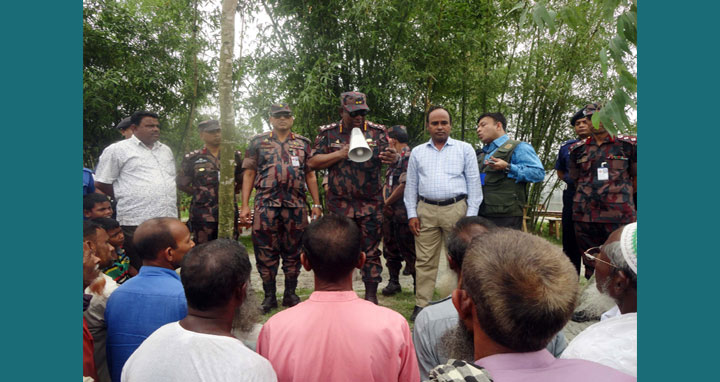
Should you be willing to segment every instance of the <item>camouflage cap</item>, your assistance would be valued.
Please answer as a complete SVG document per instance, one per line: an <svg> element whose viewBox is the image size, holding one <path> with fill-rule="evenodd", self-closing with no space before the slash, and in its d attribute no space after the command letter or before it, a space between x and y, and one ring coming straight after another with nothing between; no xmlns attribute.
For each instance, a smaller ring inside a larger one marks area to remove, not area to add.
<svg viewBox="0 0 720 382"><path fill-rule="evenodd" d="M341 103L345 110L350 113L359 110L370 110L366 103L366 96L364 93L356 92L345 92L340 95Z"/></svg>
<svg viewBox="0 0 720 382"><path fill-rule="evenodd" d="M131 121L131 117L127 117L123 119L116 125L116 128L120 130L121 131L123 131L130 127L132 123Z"/></svg>
<svg viewBox="0 0 720 382"><path fill-rule="evenodd" d="M407 134L406 127L402 125L394 125L389 128L388 129L388 135L392 138L394 138L397 134L401 134L403 133Z"/></svg>
<svg viewBox="0 0 720 382"><path fill-rule="evenodd" d="M201 132L207 132L211 131L220 130L221 128L218 120L212 119L208 120L206 120L199 123L198 126L198 131Z"/></svg>
<svg viewBox="0 0 720 382"><path fill-rule="evenodd" d="M276 114L283 113L290 113L292 116L292 111L287 103L275 103L270 106L270 115L273 116Z"/></svg>
<svg viewBox="0 0 720 382"><path fill-rule="evenodd" d="M600 105L596 103L592 103L585 106L582 111L584 116L589 116L593 114L601 109Z"/></svg>

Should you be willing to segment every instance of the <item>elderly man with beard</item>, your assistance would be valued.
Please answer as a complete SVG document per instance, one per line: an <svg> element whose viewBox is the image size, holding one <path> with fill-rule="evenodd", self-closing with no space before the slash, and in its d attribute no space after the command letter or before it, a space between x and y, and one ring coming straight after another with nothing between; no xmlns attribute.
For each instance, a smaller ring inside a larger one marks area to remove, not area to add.
<svg viewBox="0 0 720 382"><path fill-rule="evenodd" d="M473 342L473 363L452 359L430 371L430 381L477 381L514 382L518 381L567 382L636 381L636 378L599 363L576 359L557 359L544 348L570 319L578 299L578 284L574 266L559 248L545 240L530 234L506 228L498 228L472 241L463 260L461 287L454 291L452 299L461 320Z"/></svg>
<svg viewBox="0 0 720 382"><path fill-rule="evenodd" d="M415 321L413 332L413 337L422 380L427 379L429 371L436 366L446 363L449 358L459 359L471 362L473 358L473 340L471 336L466 335L467 331L462 324L458 325L459 321L458 314L452 302L452 295L433 303L421 311ZM467 249L473 239L485 234L496 227L493 222L485 218L477 216L462 217L455 225L448 237L447 250L449 268L460 276L462 263ZM560 355L568 344L561 330L545 348L556 357Z"/></svg>
<svg viewBox="0 0 720 382"><path fill-rule="evenodd" d="M258 318L258 304L246 304L255 297L250 292L250 276L251 266L246 249L235 241L223 238L199 245L191 250L183 259L181 278L188 304L188 314L184 319L164 325L147 338L128 360L122 372L122 381L197 381L201 380L216 381L277 381L270 362L246 347L231 332L235 319L243 315ZM254 324L254 319L241 319L238 325L248 327ZM254 312L245 311L242 306L250 306Z"/></svg>
<svg viewBox="0 0 720 382"><path fill-rule="evenodd" d="M637 223L631 223L612 232L603 246L589 249L585 254L586 260L595 265L597 287L600 292L610 296L618 305L604 314L600 322L589 327L579 334L569 345L561 357L571 359L583 359L595 361L632 375L637 376Z"/></svg>

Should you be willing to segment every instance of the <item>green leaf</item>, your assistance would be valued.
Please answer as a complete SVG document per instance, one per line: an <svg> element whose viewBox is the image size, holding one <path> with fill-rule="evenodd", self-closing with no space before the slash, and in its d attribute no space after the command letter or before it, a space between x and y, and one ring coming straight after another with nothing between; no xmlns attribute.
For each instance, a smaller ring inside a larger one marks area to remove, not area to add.
<svg viewBox="0 0 720 382"><path fill-rule="evenodd" d="M544 29L544 23L541 14L541 9L544 9L543 5L538 3L534 8L532 16L535 23L538 27L540 30Z"/></svg>
<svg viewBox="0 0 720 382"><path fill-rule="evenodd" d="M623 68L620 72L620 82L626 90L634 94L637 90L637 79L630 72Z"/></svg>
<svg viewBox="0 0 720 382"><path fill-rule="evenodd" d="M604 76L607 76L608 62L608 53L606 47L602 47L599 54L601 69Z"/></svg>
<svg viewBox="0 0 720 382"><path fill-rule="evenodd" d="M507 13L510 14L519 9L521 9L525 7L525 4L522 2L521 2L517 4Z"/></svg>

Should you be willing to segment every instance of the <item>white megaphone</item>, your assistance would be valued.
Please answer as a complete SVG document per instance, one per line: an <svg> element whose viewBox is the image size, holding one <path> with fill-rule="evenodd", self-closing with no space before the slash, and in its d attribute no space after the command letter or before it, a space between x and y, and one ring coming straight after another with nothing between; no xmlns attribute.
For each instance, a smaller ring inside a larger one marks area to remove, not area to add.
<svg viewBox="0 0 720 382"><path fill-rule="evenodd" d="M360 129L356 127L352 129L351 133L349 153L348 154L348 158L353 161L359 163L367 161L371 158L373 153L365 139L364 135Z"/></svg>

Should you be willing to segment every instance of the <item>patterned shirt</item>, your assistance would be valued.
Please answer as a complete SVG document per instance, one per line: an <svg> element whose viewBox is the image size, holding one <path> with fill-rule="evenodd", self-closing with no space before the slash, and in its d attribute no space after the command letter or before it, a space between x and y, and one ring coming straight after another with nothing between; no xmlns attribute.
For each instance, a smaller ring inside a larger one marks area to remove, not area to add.
<svg viewBox="0 0 720 382"><path fill-rule="evenodd" d="M576 187L575 194L573 198L573 221L600 223L630 223L636 221L636 210L633 198L633 177L637 174L631 174L633 167L637 162L637 137L619 135L616 139L608 135L599 145L593 136L578 142L570 148L570 176L575 181ZM598 170L605 167L607 170Z"/></svg>
<svg viewBox="0 0 720 382"><path fill-rule="evenodd" d="M418 195L427 199L439 201L448 199L464 194L468 196L467 201L468 207L466 216L476 216L483 198L476 155L471 145L465 142L448 138L446 143L439 151L434 145L431 138L427 143L414 147L409 161L404 199L409 218L417 218L417 207Z"/></svg>
<svg viewBox="0 0 720 382"><path fill-rule="evenodd" d="M217 222L219 213L218 206L218 198L220 167L219 158L217 158L206 148L186 154L182 161L177 179L177 185L181 187L190 186L192 189L192 199L190 208L189 219L193 221ZM242 171L239 164L242 162L241 153L237 151L235 153L235 169L234 173L235 181L235 193L238 193L242 180Z"/></svg>
<svg viewBox="0 0 720 382"><path fill-rule="evenodd" d="M382 162L378 155L388 147L386 126L367 121L361 130L366 138L368 145L373 152L372 157L367 161L359 163L346 159L339 162L328 168L329 187L327 203L330 212L350 217L371 215L381 208L383 200L382 195L381 170ZM320 127L320 132L316 138L312 153L313 156L317 154L328 154L340 150L345 144L349 144L352 129L346 128L339 122Z"/></svg>
<svg viewBox="0 0 720 382"><path fill-rule="evenodd" d="M99 159L95 179L99 182L112 185L117 205L117 219L122 226L136 226L149 219L159 217L178 217L175 180L176 174L174 158L171 149L158 141L150 149L133 135L131 138L117 142L105 148Z"/></svg>
<svg viewBox="0 0 720 382"><path fill-rule="evenodd" d="M243 161L243 168L257 171L253 187L256 188L255 205L260 205L276 207L306 207L306 174L312 170L305 164L311 153L310 140L302 136L291 132L284 143L277 139L273 131L256 135L251 140Z"/></svg>

